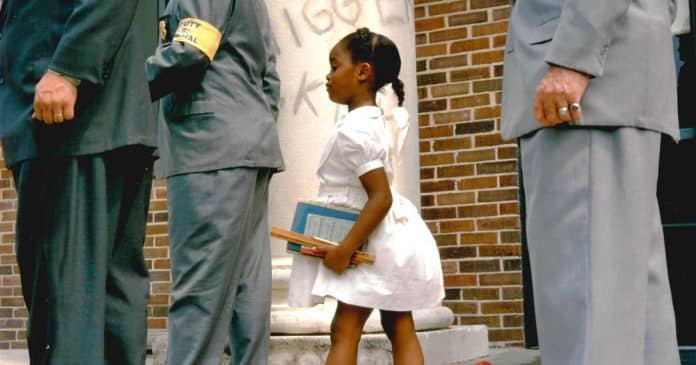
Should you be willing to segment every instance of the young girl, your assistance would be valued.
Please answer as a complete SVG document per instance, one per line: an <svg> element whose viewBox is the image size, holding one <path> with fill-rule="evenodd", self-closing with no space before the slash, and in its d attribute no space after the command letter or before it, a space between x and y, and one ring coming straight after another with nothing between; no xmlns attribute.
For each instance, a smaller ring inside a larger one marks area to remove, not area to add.
<svg viewBox="0 0 696 365"><path fill-rule="evenodd" d="M404 98L403 84L398 78L401 62L396 45L385 36L361 28L340 40L330 52L330 69L326 85L330 100L348 106L348 113L338 122L336 133L326 147L318 171L320 182L318 201L361 210L359 217L341 243L334 248L314 253L325 255L312 288L312 295L334 297L338 303L331 326L331 347L326 364L355 364L363 326L374 308L380 310L382 326L392 345L393 364L423 364L424 360L413 322L412 310L439 305L444 296L440 258L434 239L413 204L390 188L392 176L390 137L375 99L377 90L390 83L402 105ZM376 256L374 265L362 264L349 268L351 256L367 241L366 250ZM402 107L397 113L407 114Z"/></svg>

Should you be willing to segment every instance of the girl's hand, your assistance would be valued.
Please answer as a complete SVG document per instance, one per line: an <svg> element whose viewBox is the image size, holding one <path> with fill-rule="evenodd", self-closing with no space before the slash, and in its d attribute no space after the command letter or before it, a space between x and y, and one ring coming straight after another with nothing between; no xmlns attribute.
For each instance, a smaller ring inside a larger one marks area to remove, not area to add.
<svg viewBox="0 0 696 365"><path fill-rule="evenodd" d="M333 271L337 274L341 274L349 267L351 258L354 252L351 251L344 246L340 245L335 247L329 247L324 249L316 248L317 251L325 253L323 264L328 268Z"/></svg>

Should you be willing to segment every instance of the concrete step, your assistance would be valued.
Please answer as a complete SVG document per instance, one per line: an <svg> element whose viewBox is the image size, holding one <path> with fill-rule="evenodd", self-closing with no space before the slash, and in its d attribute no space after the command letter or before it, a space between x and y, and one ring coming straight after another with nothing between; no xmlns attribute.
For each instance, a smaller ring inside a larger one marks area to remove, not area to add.
<svg viewBox="0 0 696 365"><path fill-rule="evenodd" d="M441 365L464 364L467 360L486 357L489 353L488 331L486 326L453 326L446 329L418 332L426 361L430 365ZM330 347L330 340L328 335L293 335L279 336L273 335L271 339L271 349L269 365L319 365L324 363ZM385 335L381 333L363 335L360 345L358 364L363 365L386 365L391 364L391 346ZM164 365L166 357L167 337L166 331L150 331L148 338L148 345L151 353L147 360L147 365ZM0 365L29 365L28 356L26 350L1 350L0 355Z"/></svg>

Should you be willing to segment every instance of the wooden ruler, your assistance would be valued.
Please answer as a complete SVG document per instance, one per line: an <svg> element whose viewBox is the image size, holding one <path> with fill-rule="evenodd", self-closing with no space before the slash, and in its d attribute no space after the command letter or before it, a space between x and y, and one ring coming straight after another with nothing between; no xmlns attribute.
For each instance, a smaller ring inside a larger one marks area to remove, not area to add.
<svg viewBox="0 0 696 365"><path fill-rule="evenodd" d="M319 248L335 246L338 244L316 237L309 236L295 232L276 227L271 227L270 235L277 238L300 244L303 246L316 247L321 247ZM356 251L351 258L351 264L374 264L374 256L366 252L360 251Z"/></svg>

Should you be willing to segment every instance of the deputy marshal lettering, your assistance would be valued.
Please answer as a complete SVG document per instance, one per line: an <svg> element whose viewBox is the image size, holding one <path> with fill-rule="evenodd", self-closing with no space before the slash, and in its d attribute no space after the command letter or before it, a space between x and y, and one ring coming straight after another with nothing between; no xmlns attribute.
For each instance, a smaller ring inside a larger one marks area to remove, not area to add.
<svg viewBox="0 0 696 365"><path fill-rule="evenodd" d="M209 23L199 19L189 18L185 18L180 21L172 41L179 41L190 45L196 48L206 55L211 60L213 59L218 49L221 38L221 34L219 30Z"/></svg>

